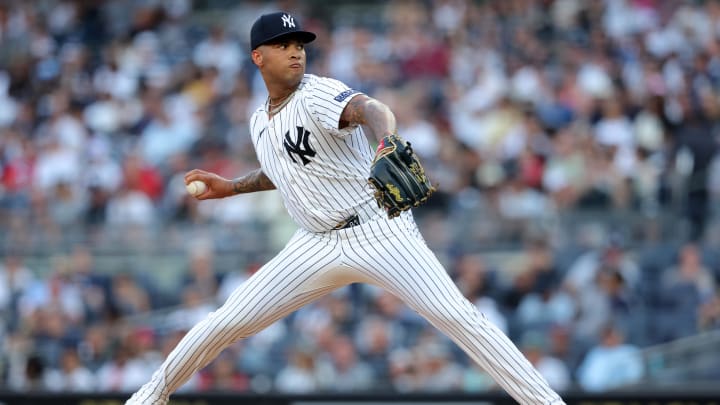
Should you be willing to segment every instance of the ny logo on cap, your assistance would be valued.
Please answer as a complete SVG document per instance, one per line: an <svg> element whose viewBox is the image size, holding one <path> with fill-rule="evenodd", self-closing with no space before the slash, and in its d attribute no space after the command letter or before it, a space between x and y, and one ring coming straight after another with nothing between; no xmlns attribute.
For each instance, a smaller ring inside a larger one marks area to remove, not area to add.
<svg viewBox="0 0 720 405"><path fill-rule="evenodd" d="M295 24L294 19L292 16L285 14L280 18L282 18L283 26L286 27L295 28Z"/></svg>

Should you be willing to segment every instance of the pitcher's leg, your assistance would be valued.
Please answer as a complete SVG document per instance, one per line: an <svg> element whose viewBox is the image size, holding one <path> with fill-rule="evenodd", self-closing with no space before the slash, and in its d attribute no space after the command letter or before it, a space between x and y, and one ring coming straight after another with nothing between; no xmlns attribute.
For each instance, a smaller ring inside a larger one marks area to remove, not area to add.
<svg viewBox="0 0 720 405"><path fill-rule="evenodd" d="M357 243L354 248L345 250L349 263L366 273L373 283L390 291L423 316L434 326L450 337L459 346L521 404L562 404L562 400L551 388L507 336L481 314L476 307L464 297L434 255L419 236L413 236L414 222L401 217L386 223L382 232L392 238L385 240L376 236L371 238L388 244L380 247L377 243Z"/></svg>
<svg viewBox="0 0 720 405"><path fill-rule="evenodd" d="M311 301L341 286L335 283L330 270L334 269L338 256L336 246L325 241L319 241L312 233L298 232L283 250L236 290L221 307L191 329L153 375L152 379L130 398L127 404L165 404L169 396L196 372L209 363L225 348L238 340L255 334L274 322Z"/></svg>

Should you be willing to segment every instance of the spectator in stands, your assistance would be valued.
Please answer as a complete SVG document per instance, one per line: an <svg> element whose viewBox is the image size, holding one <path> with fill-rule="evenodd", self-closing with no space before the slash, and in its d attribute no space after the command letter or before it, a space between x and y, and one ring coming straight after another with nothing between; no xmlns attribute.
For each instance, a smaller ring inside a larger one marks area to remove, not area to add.
<svg viewBox="0 0 720 405"><path fill-rule="evenodd" d="M545 330L556 325L568 325L572 323L576 315L576 304L572 297L566 292L552 285L541 286L539 291L531 292L524 296L520 302L515 317L517 323L516 328L523 331L537 329Z"/></svg>
<svg viewBox="0 0 720 405"><path fill-rule="evenodd" d="M25 317L31 316L37 311L51 311L58 314L68 326L80 324L85 321L85 311L80 288L72 277L71 270L71 263L68 257L64 255L58 255L52 259L52 268L48 277L44 278L37 278L33 284L28 286L20 298L19 305L20 314Z"/></svg>
<svg viewBox="0 0 720 405"><path fill-rule="evenodd" d="M714 297L703 303L699 310L698 319L698 329L701 331L712 330L720 328L720 294L716 294Z"/></svg>
<svg viewBox="0 0 720 405"><path fill-rule="evenodd" d="M614 389L633 384L639 382L644 372L642 358L637 347L625 342L623 332L614 326L610 325L603 329L599 344L591 348L580 365L577 372L578 382L584 390L596 392Z"/></svg>
<svg viewBox="0 0 720 405"><path fill-rule="evenodd" d="M0 131L0 189L0 212L5 219L14 213L16 214L29 210L30 194L33 187L35 166L37 149L32 141L23 136L23 132L14 128L6 128ZM2 224L5 225L5 220L3 220Z"/></svg>
<svg viewBox="0 0 720 405"><path fill-rule="evenodd" d="M563 128L556 133L553 139L553 152L546 163L543 175L542 186L559 209L572 208L584 192L586 187L587 171L587 158L579 146L579 136L573 133L571 128Z"/></svg>
<svg viewBox="0 0 720 405"><path fill-rule="evenodd" d="M237 356L229 350L221 353L215 361L199 373L198 390L203 391L226 392L240 392L249 390L249 378L237 369L235 358Z"/></svg>
<svg viewBox="0 0 720 405"><path fill-rule="evenodd" d="M508 331L507 320L494 297L493 291L496 286L495 273L486 267L487 265L481 256L476 254L463 254L457 260L455 265L451 270L454 276L454 281L459 287L464 296L474 303L486 317L505 333Z"/></svg>
<svg viewBox="0 0 720 405"><path fill-rule="evenodd" d="M155 212L151 199L143 192L126 183L121 186L117 193L113 195L107 203L106 214L106 218L107 224L114 226L141 227L147 227L151 225L156 221Z"/></svg>
<svg viewBox="0 0 720 405"><path fill-rule="evenodd" d="M31 270L24 264L23 259L19 254L13 252L9 252L0 264L0 312L6 321L4 327L8 329L14 330L16 326L19 300L27 288L34 283L35 276Z"/></svg>
<svg viewBox="0 0 720 405"><path fill-rule="evenodd" d="M366 316L357 324L354 344L356 345L360 357L372 369L372 373L375 377L375 383L377 388L381 390L392 388L389 374L389 357L393 349L400 345L400 339L401 333L398 326L389 320L376 316Z"/></svg>
<svg viewBox="0 0 720 405"><path fill-rule="evenodd" d="M215 299L222 281L222 275L217 272L213 259L214 255L212 248L209 244L201 241L195 241L189 251L189 271L184 277L181 288L185 289L190 287L196 290L199 295L200 300L206 301Z"/></svg>
<svg viewBox="0 0 720 405"><path fill-rule="evenodd" d="M530 330L523 335L520 341L520 348L528 359L533 365L548 382L551 387L558 391L563 391L569 389L571 385L571 375L568 366L561 360L548 353L548 345L545 337L545 333Z"/></svg>
<svg viewBox="0 0 720 405"><path fill-rule="evenodd" d="M609 314L611 319L624 330L630 331L626 337L630 341L634 342L635 334L631 334L633 325L639 318L638 313L639 307L638 305L639 301L635 295L634 291L629 288L623 277L619 272L613 271L609 272L603 272L599 274L598 286L608 305Z"/></svg>
<svg viewBox="0 0 720 405"><path fill-rule="evenodd" d="M127 368L135 373L132 377L134 382L151 377L152 372L162 361L161 353L158 347L156 333L151 327L138 327L128 331L124 338L120 343L130 349L130 359L129 357Z"/></svg>
<svg viewBox="0 0 720 405"><path fill-rule="evenodd" d="M287 365L280 369L275 380L274 385L277 390L284 393L300 394L318 391L321 387L321 381L316 368L316 354L312 348L301 342L297 345L289 350Z"/></svg>
<svg viewBox="0 0 720 405"><path fill-rule="evenodd" d="M121 165L123 180L120 191L123 189L128 189L141 194L149 201L143 203L151 207L144 210L151 211L152 203L159 200L164 191L164 186L160 169L145 161L139 153L134 149L123 155ZM146 224L146 220L144 216L140 216L139 224ZM129 218L134 220L134 215ZM141 204L136 203L139 207Z"/></svg>
<svg viewBox="0 0 720 405"><path fill-rule="evenodd" d="M96 187L107 193L112 193L119 189L123 181L123 175L121 167L112 155L110 140L104 137L96 136L89 141L87 153L87 168L83 171L80 182L87 187Z"/></svg>
<svg viewBox="0 0 720 405"><path fill-rule="evenodd" d="M429 334L420 339L418 343L412 350L414 366L416 371L414 391L442 392L456 390L461 387L463 373L463 369L458 363L453 360L451 349L439 338L433 337Z"/></svg>
<svg viewBox="0 0 720 405"><path fill-rule="evenodd" d="M181 301L180 306L168 314L167 321L171 328L175 330L188 330L196 323L203 319L216 308L213 302L204 298L202 290L197 285L189 285L183 288L181 295Z"/></svg>
<svg viewBox="0 0 720 405"><path fill-rule="evenodd" d="M327 357L318 361L318 373L320 377L321 390L345 392L360 392L369 390L377 385L375 376L372 369L362 357L358 356L357 350L353 341L349 337L342 335L338 335L333 341Z"/></svg>
<svg viewBox="0 0 720 405"><path fill-rule="evenodd" d="M500 389L498 387L488 372L480 368L476 364L472 364L464 370L461 386L462 391L467 392L483 392Z"/></svg>
<svg viewBox="0 0 720 405"><path fill-rule="evenodd" d="M7 386L12 389L20 391L31 392L41 392L47 389L45 384L46 380L45 378L46 368L41 356L32 353L23 363L23 367L19 374L10 373Z"/></svg>
<svg viewBox="0 0 720 405"><path fill-rule="evenodd" d="M87 245L79 244L73 248L70 256L69 271L71 272L70 277L80 290L84 305L85 317L89 322L93 322L106 319L109 315L110 307L110 278L105 274L99 273L97 270L94 256Z"/></svg>
<svg viewBox="0 0 720 405"><path fill-rule="evenodd" d="M138 150L144 161L156 168L163 168L173 155L188 151L192 144L198 139L197 126L193 118L195 105L184 106L181 100L163 99L159 96L154 96L151 103L147 104L150 114L150 122L143 128L139 139ZM179 111L169 111L172 106L166 105L173 101L179 106Z"/></svg>
<svg viewBox="0 0 720 405"><path fill-rule="evenodd" d="M114 341L115 338L110 328L104 324L94 324L87 327L78 345L78 351L83 364L93 373L97 373L100 368L114 357L115 346Z"/></svg>
<svg viewBox="0 0 720 405"><path fill-rule="evenodd" d="M118 316L129 316L144 313L151 309L151 304L148 290L143 287L138 280L128 273L120 273L113 276L111 287L111 301L112 309Z"/></svg>
<svg viewBox="0 0 720 405"><path fill-rule="evenodd" d="M53 224L63 227L69 227L79 223L85 209L85 201L84 190L76 186L71 181L59 181L49 192L47 196L49 200L47 208L49 217Z"/></svg>
<svg viewBox="0 0 720 405"><path fill-rule="evenodd" d="M717 95L711 94L703 88L701 92L694 94L681 94L678 99L682 120L671 127L675 135L672 152L672 157L678 165L682 156L686 156L691 162L685 172L681 173L684 178L684 188L678 191L685 200L684 212L691 224L690 239L697 240L703 236L709 207L708 177L710 164L718 149L717 143L712 136L707 136L717 131L717 120L720 115L720 108L716 99Z"/></svg>
<svg viewBox="0 0 720 405"><path fill-rule="evenodd" d="M636 150L635 136L630 119L625 113L620 94L614 97L605 99L601 101L601 117L593 127L595 140L600 148L607 148L614 173L610 178L618 178L621 180L625 177L630 176L635 166Z"/></svg>
<svg viewBox="0 0 720 405"><path fill-rule="evenodd" d="M398 298L384 290L373 287L363 286L370 290L372 295L371 300L371 307L370 311L398 325L404 331L406 339L415 336L429 324L418 314L402 303Z"/></svg>
<svg viewBox="0 0 720 405"><path fill-rule="evenodd" d="M120 345L113 351L113 358L108 361L98 369L97 374L98 390L104 392L127 392L138 388L142 383L141 378L145 378L147 371L138 367L143 367L140 363L134 362L131 354L132 350L124 345Z"/></svg>
<svg viewBox="0 0 720 405"><path fill-rule="evenodd" d="M245 53L240 50L236 40L229 38L223 26L216 25L210 29L208 37L198 43L193 50L193 62L198 66L202 68L212 67L218 70L225 80L233 80L241 68L245 58Z"/></svg>
<svg viewBox="0 0 720 405"><path fill-rule="evenodd" d="M570 267L567 271L563 284L567 288L573 293L580 293L585 288L593 284L598 273L603 271L610 272L618 272L628 284L630 288L636 288L640 275L640 270L635 259L628 254L626 238L619 233L614 232L607 236L607 240L602 246L584 254L577 259Z"/></svg>
<svg viewBox="0 0 720 405"><path fill-rule="evenodd" d="M688 243L681 247L678 256L677 263L666 269L663 273L661 288L663 300L663 339L670 340L690 335L697 331L699 310L703 303L711 300L716 292L716 282L711 272L703 262L699 247L693 243Z"/></svg>
<svg viewBox="0 0 720 405"><path fill-rule="evenodd" d="M324 328L332 325L335 330L338 326L332 324L332 315L331 310L332 302L337 299L330 294L319 299L311 304L300 309L292 319L293 328L311 336L318 334ZM343 292L334 292L335 295Z"/></svg>
<svg viewBox="0 0 720 405"><path fill-rule="evenodd" d="M75 348L66 348L61 355L60 366L58 369L51 369L46 372L45 377L45 385L50 391L69 392L89 392L97 390L95 375L83 365Z"/></svg>
<svg viewBox="0 0 720 405"><path fill-rule="evenodd" d="M79 178L81 172L80 161L75 150L68 147L62 143L57 134L48 134L45 138L41 138L42 140L34 166L34 171L33 184L36 190L44 196L48 196L52 195L52 191L58 184L65 183L74 183L75 179Z"/></svg>
<svg viewBox="0 0 720 405"><path fill-rule="evenodd" d="M413 362L412 355L409 350L402 348L391 352L388 361L388 371L393 391L402 393L402 392L411 392L416 386L414 379L415 369Z"/></svg>

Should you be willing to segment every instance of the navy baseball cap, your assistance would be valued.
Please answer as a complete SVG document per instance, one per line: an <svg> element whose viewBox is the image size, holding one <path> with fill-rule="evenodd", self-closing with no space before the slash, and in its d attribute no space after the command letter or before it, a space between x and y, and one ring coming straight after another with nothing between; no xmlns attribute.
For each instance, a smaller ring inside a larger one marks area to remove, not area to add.
<svg viewBox="0 0 720 405"><path fill-rule="evenodd" d="M253 50L261 45L286 36L294 36L299 38L302 42L307 43L312 42L317 37L314 33L302 30L299 22L289 13L283 11L261 15L254 23L251 29L251 49Z"/></svg>

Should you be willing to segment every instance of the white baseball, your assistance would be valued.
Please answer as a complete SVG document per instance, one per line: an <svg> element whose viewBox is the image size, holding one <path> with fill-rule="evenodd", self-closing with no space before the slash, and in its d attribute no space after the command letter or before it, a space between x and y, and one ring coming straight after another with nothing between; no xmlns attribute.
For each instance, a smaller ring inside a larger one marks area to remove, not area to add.
<svg viewBox="0 0 720 405"><path fill-rule="evenodd" d="M199 180L195 180L186 185L186 190L187 188L188 193L194 196L197 196L203 193L207 190L207 185L203 182Z"/></svg>

